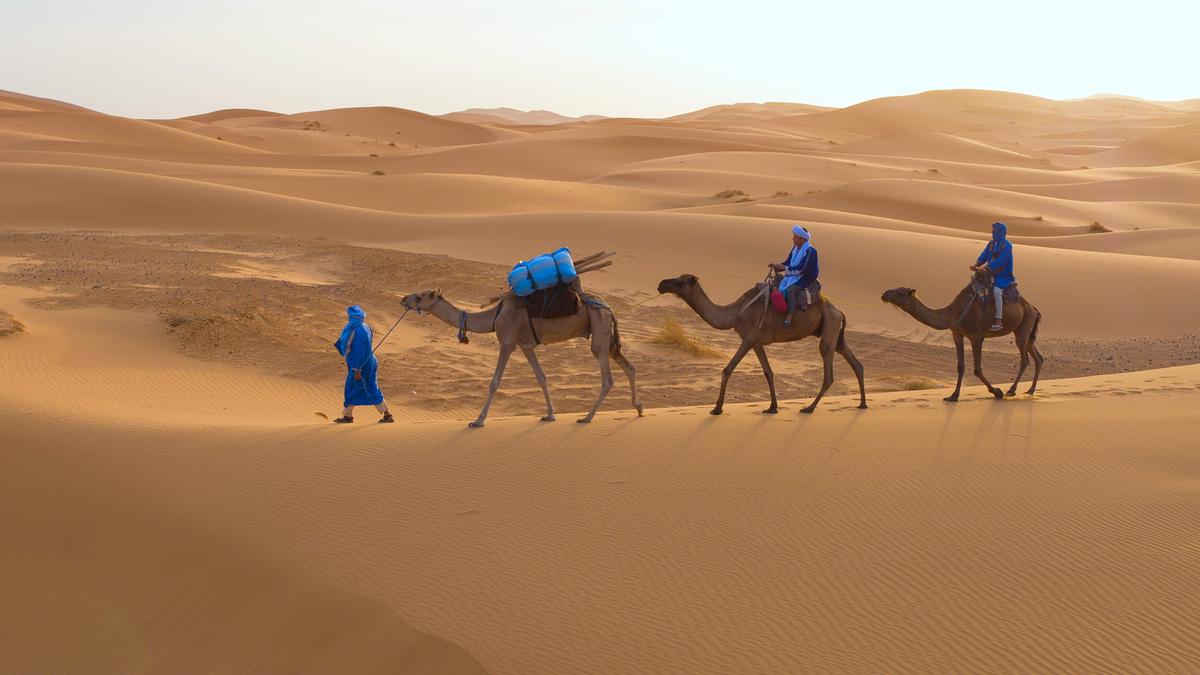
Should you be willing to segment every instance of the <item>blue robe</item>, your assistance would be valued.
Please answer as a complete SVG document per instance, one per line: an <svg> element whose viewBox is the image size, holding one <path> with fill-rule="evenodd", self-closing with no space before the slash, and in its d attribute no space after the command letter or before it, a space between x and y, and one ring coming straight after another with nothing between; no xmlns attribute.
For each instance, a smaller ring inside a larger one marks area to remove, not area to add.
<svg viewBox="0 0 1200 675"><path fill-rule="evenodd" d="M373 339L371 329L363 321L365 314L358 316L351 312L350 320L335 343L335 347L345 359L348 371L344 391L344 406L365 405L376 405L382 403L384 397L377 384L378 362L372 351ZM361 379L355 380L354 369L360 369Z"/></svg>
<svg viewBox="0 0 1200 675"><path fill-rule="evenodd" d="M788 274L780 281L779 288L780 292L786 294L787 290L793 286L803 289L809 287L817 278L819 274L819 267L817 250L807 241L803 247L794 247L782 263L787 269Z"/></svg>
<svg viewBox="0 0 1200 675"><path fill-rule="evenodd" d="M993 275L995 286L1001 289L1005 289L1016 283L1014 273L1013 244L1006 239L1007 229L1005 223L994 223L993 228L993 238L986 246L977 259L976 265L982 265L986 262L987 267Z"/></svg>

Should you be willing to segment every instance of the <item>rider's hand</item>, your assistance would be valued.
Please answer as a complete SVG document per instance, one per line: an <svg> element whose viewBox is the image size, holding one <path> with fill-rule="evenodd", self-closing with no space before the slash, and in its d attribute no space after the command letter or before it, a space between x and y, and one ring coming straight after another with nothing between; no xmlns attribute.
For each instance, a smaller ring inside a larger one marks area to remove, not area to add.
<svg viewBox="0 0 1200 675"><path fill-rule="evenodd" d="M354 369L354 377L355 381L359 381L363 379L362 378L361 371L358 369Z"/></svg>

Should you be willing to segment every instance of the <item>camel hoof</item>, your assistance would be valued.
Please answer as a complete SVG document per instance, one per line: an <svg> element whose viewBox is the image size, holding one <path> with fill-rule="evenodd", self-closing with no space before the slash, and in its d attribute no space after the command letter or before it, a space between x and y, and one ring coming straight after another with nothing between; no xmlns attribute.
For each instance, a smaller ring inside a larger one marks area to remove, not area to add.
<svg viewBox="0 0 1200 675"><path fill-rule="evenodd" d="M990 391L994 397L998 400L1003 400L1004 396L1003 392L998 389L994 389Z"/></svg>
<svg viewBox="0 0 1200 675"><path fill-rule="evenodd" d="M591 422L593 420L589 417L583 417L585 418L580 418L576 420L577 423L582 424L587 424Z"/></svg>
<svg viewBox="0 0 1200 675"><path fill-rule="evenodd" d="M710 411L710 415L717 416L717 415L721 415L723 413L723 409L721 408L715 408Z"/></svg>
<svg viewBox="0 0 1200 675"><path fill-rule="evenodd" d="M865 403L861 403L858 407L858 409L867 409L868 407L868 405L864 402Z"/></svg>
<svg viewBox="0 0 1200 675"><path fill-rule="evenodd" d="M772 406L772 407L762 410L762 414L777 414L778 410L777 406Z"/></svg>
<svg viewBox="0 0 1200 675"><path fill-rule="evenodd" d="M956 403L959 399L958 395L954 395L943 398L943 402Z"/></svg>
<svg viewBox="0 0 1200 675"><path fill-rule="evenodd" d="M556 421L556 417L553 415L542 416L541 421L546 422L551 422Z"/></svg>
<svg viewBox="0 0 1200 675"><path fill-rule="evenodd" d="M484 422L478 421L474 421L470 423L469 422L468 427L471 428L484 428Z"/></svg>
<svg viewBox="0 0 1200 675"><path fill-rule="evenodd" d="M815 406L809 406L799 411L803 414L811 414L815 411Z"/></svg>
<svg viewBox="0 0 1200 675"><path fill-rule="evenodd" d="M1010 389L1010 390L1006 392L1005 397L1008 398L1015 397L1017 394L1016 390L1012 389Z"/></svg>

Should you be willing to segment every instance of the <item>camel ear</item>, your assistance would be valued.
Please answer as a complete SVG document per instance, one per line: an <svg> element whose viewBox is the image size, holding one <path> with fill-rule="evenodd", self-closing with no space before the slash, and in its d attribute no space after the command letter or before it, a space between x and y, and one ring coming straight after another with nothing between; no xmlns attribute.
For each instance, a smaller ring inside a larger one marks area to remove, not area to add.
<svg viewBox="0 0 1200 675"><path fill-rule="evenodd" d="M434 291L436 297L440 297L442 296L442 292L440 288Z"/></svg>

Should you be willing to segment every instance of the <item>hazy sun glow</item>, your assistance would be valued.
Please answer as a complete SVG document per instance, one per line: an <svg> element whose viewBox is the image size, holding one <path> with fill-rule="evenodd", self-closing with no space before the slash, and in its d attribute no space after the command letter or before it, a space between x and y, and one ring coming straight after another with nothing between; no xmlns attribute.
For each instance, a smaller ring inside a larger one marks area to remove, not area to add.
<svg viewBox="0 0 1200 675"><path fill-rule="evenodd" d="M388 0L265 0L188 3L141 0L35 2L6 0L0 32L0 88L73 101L114 115L172 117L230 106L253 106L287 112L352 105L395 105L438 114L468 107L548 108L565 114L663 116L724 102L782 100L840 106L875 97L946 88L988 88L1066 99L1106 91L1155 99L1180 99L1200 96L1191 73L1196 67L1195 27L1200 24L1200 3L1158 0L1134 3L1014 0L987 3L935 0L900 2L779 2L768 0L666 2L530 0L456 0L434 3Z"/></svg>

